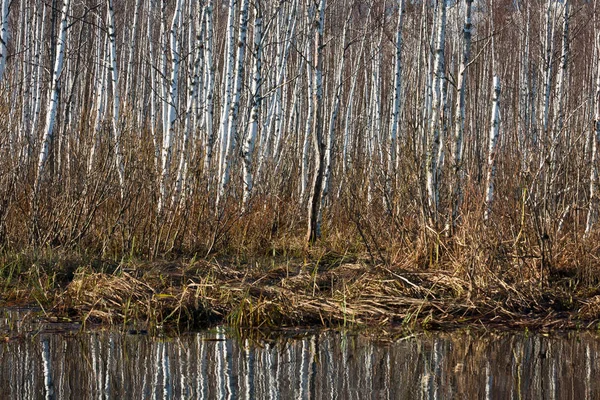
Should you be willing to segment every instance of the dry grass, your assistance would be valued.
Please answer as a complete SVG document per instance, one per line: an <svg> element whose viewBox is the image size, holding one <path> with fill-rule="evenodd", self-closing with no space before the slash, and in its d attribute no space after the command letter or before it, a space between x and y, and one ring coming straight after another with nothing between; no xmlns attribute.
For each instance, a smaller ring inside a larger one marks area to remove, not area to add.
<svg viewBox="0 0 600 400"><path fill-rule="evenodd" d="M179 226L179 220L161 228L162 241L170 250L162 255L164 262L151 251L155 226L140 224L137 236L121 234L122 245L117 245L116 234L105 245L57 248L16 252L8 249L0 254L0 304L40 304L48 314L88 322L193 328L225 322L235 326L255 327L312 326L443 328L480 324L508 327L553 328L593 327L600 321L600 236L597 232L586 238L570 227L542 239L534 211L508 203L499 203L494 219L487 225L483 224L479 212L464 215L457 231L450 237L444 231L422 226L419 220L400 214L389 215L375 203L366 214L355 204L341 202L333 206L324 226L324 238L314 246L307 248L303 240L304 224L288 201L270 202L266 201L251 213L223 219L218 224L208 219L195 227L190 221L203 215L195 207L184 228ZM186 229L194 234L194 241L175 239Z"/></svg>
<svg viewBox="0 0 600 400"><path fill-rule="evenodd" d="M567 287L575 282L567 278L544 284L539 280L517 279L520 275L503 274L487 271L486 277L474 277L463 269L422 271L405 269L398 266L371 265L365 259L350 263L333 261L334 255L329 253L319 258L329 263L303 262L294 258L286 264L233 266L226 263L201 261L125 265L111 273L99 273L84 269L77 272L64 289L57 289L51 312L57 315L91 322L115 324L137 323L151 327L165 325L191 328L226 322L234 326L266 328L298 326L449 328L478 324L518 328L525 326L532 328L572 328L592 326L600 319L600 296L592 293L576 295ZM536 275L531 271L522 275Z"/></svg>

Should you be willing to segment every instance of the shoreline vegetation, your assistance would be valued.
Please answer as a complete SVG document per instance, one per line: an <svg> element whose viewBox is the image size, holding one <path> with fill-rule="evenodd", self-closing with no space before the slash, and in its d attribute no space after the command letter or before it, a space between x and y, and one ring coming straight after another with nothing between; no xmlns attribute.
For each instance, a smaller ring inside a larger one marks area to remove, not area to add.
<svg viewBox="0 0 600 400"><path fill-rule="evenodd" d="M599 329L600 313L599 147L600 143L600 2L484 0L389 1L379 0L175 0L72 1L0 0L0 305L25 304L40 306L48 316L91 323L165 325L187 328L222 322L235 326L266 327L302 325L325 326L443 328L478 325L539 329Z"/></svg>
<svg viewBox="0 0 600 400"><path fill-rule="evenodd" d="M144 261L133 258L119 261L104 261L83 256L72 250L50 250L20 253L3 253L0 259L0 307L29 306L40 307L46 320L149 330L163 327L184 332L225 323L235 328L257 328L271 330L298 327L323 328L343 328L383 332L390 330L448 330L464 328L507 329L543 331L600 329L600 290L595 269L582 276L581 262L587 255L592 263L597 262L583 242L578 244L579 253L569 253L577 244L564 242L560 249L562 262L547 270L540 263L541 257L531 254L517 255L511 243L503 240L492 246L492 242L477 236L464 243L445 240L439 243L438 255L416 243L396 250L396 260L390 264L367 255L333 250L322 243L307 250L299 239L297 248L272 248L268 253L249 258L242 253L203 258ZM429 257L439 257L434 267L428 267Z"/></svg>

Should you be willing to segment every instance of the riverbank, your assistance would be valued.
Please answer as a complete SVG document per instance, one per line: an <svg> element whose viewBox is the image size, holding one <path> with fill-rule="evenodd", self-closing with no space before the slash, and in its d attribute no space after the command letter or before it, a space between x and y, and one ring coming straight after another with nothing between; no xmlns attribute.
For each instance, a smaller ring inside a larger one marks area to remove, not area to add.
<svg viewBox="0 0 600 400"><path fill-rule="evenodd" d="M563 268L546 273L523 265L510 267L492 262L498 258L489 257L489 263L448 265L425 269L401 263L390 265L374 262L366 255L348 255L316 248L302 256L277 254L250 259L228 256L206 259L183 259L147 262L134 260L106 261L50 252L33 254L4 255L0 284L0 306L29 305L41 307L46 318L55 321L77 321L86 324L108 324L149 329L165 326L186 330L226 323L235 327L267 328L297 326L389 329L403 327L411 329L450 329L477 325L499 328L541 330L574 329L597 329L600 325L600 290L594 281L584 283L576 269Z"/></svg>

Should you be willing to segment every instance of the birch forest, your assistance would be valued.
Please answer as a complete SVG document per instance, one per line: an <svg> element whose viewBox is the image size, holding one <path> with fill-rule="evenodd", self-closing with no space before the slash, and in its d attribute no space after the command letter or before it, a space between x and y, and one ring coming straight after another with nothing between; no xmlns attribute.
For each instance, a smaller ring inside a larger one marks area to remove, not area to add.
<svg viewBox="0 0 600 400"><path fill-rule="evenodd" d="M0 0L0 246L19 249L31 246L78 248L100 254L206 254L225 249L274 251L286 241L366 251L374 259L392 262L419 248L417 264L435 263L452 249L492 243L486 250L542 260L547 266L558 260L565 243L591 245L599 236L600 46L600 7L595 0L143 0Z"/></svg>

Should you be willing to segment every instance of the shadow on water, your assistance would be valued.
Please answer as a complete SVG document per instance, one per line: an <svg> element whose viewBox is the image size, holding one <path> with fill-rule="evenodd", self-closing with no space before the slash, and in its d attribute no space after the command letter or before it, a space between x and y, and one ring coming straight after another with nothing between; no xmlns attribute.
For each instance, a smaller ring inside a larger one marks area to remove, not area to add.
<svg viewBox="0 0 600 400"><path fill-rule="evenodd" d="M600 366L596 361L600 355L600 340L592 334L551 335L514 333L491 334L447 333L427 333L390 342L377 342L359 335L328 331L281 336L272 340L256 343L230 336L223 329L171 338L103 331L85 333L22 322L21 313L4 311L0 316L0 399L169 399L192 398L215 399L444 399L600 399Z"/></svg>

